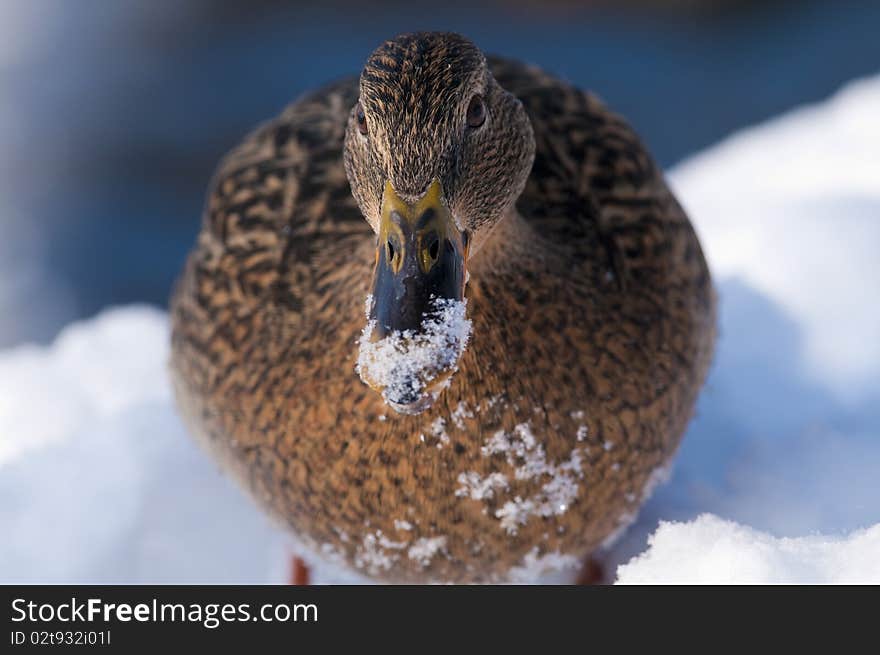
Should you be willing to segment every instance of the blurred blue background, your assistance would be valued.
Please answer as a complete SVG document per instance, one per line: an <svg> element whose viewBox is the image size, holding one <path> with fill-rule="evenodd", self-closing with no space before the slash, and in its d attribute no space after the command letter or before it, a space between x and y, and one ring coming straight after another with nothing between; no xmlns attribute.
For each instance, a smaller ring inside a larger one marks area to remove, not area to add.
<svg viewBox="0 0 880 655"><path fill-rule="evenodd" d="M0 264L0 348L24 340L46 342L69 320L92 315L104 306L140 300L163 305L197 230L206 184L219 157L256 124L272 116L301 92L338 76L357 72L368 53L384 38L415 29L450 29L468 35L487 51L527 60L598 93L639 130L664 168L742 127L801 104L825 98L848 80L880 70L880 3L851 3L828 0L785 2L628 2L611 5L529 1L484 3L379 3L326 1L316 7L280 2L134 1L3 1L0 5Z"/></svg>

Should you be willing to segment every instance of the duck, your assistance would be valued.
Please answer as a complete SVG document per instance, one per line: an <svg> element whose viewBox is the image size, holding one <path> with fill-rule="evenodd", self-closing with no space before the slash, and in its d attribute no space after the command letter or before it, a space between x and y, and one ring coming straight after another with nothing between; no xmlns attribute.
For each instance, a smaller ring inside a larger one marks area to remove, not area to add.
<svg viewBox="0 0 880 655"><path fill-rule="evenodd" d="M666 474L690 419L711 362L716 332L716 303L711 276L694 229L636 132L594 95L527 63L486 55L468 39L455 33L419 32L390 38L369 55L361 73L305 94L250 134L221 161L211 182L199 234L172 294L170 368L176 402L187 429L208 453L276 521L290 531L305 562L330 562L371 580L389 583L512 583L573 576L586 559L613 543Z"/></svg>

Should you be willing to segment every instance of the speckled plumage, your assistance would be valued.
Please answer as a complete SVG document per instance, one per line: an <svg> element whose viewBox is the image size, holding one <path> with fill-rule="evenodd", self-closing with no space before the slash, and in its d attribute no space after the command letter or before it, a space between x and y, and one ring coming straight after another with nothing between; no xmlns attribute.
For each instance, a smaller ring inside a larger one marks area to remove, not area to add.
<svg viewBox="0 0 880 655"><path fill-rule="evenodd" d="M501 220L469 264L468 309L474 332L450 385L430 410L417 416L396 415L355 373L356 341L365 322L364 305L375 257L375 235L356 205L343 165L343 139L359 90L357 79L346 79L305 96L249 136L222 161L211 187L202 228L172 301L172 371L178 403L189 428L270 513L290 527L316 553L341 560L362 573L382 580L478 582L519 579L525 568L571 564L590 553L631 518L679 444L710 362L715 331L714 297L709 273L693 228L634 132L595 98L530 66L490 57L490 70L500 85L521 100L531 121L536 145L534 165L515 211Z"/></svg>

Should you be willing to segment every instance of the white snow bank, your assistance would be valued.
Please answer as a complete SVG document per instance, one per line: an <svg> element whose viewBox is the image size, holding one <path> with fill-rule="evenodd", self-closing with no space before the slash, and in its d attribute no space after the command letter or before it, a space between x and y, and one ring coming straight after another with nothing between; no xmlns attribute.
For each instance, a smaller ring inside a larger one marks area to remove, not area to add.
<svg viewBox="0 0 880 655"><path fill-rule="evenodd" d="M741 132L674 168L669 180L696 223L712 269L719 278L737 277L769 298L800 324L805 338L803 369L814 380L833 389L842 397L862 398L878 390L867 383L880 377L880 271L876 259L880 227L880 77L849 83L828 102L796 110L759 126Z"/></svg>
<svg viewBox="0 0 880 655"><path fill-rule="evenodd" d="M50 347L24 346L0 353L0 535L0 583L153 583L168 582L214 583L281 582L288 576L286 540L190 440L174 411L167 374L168 328L164 313L145 306L107 311L93 319L69 326Z"/></svg>
<svg viewBox="0 0 880 655"><path fill-rule="evenodd" d="M86 323L75 323L62 331L50 349L26 344L0 353L0 465L30 450L70 436L71 427L75 425L88 426L122 413L134 406L152 403L169 404L170 392L166 382L167 340L167 323L163 312L144 306L103 314Z"/></svg>
<svg viewBox="0 0 880 655"><path fill-rule="evenodd" d="M707 514L687 523L661 522L659 528L649 539L649 550L617 569L617 584L880 584L880 524L842 536L812 536L796 538L777 538L762 532Z"/></svg>
<svg viewBox="0 0 880 655"><path fill-rule="evenodd" d="M680 165L668 175L696 226L714 272L720 300L720 328L715 360L695 417L675 461L671 483L659 489L605 563L609 571L645 549L647 537L661 520L689 521L707 511L778 537L845 533L880 522L880 490L875 479L880 468L880 338L880 279L874 251L880 240L880 133L880 76L848 84L828 102L795 111L735 135Z"/></svg>
<svg viewBox="0 0 880 655"><path fill-rule="evenodd" d="M167 370L169 332L165 313L142 305L106 311L94 318L68 326L48 347L22 346L0 354L0 583L180 583L207 584L284 583L290 578L291 539L263 515L230 479L223 475L187 434L173 406ZM324 563L312 573L316 582L354 582L359 579Z"/></svg>

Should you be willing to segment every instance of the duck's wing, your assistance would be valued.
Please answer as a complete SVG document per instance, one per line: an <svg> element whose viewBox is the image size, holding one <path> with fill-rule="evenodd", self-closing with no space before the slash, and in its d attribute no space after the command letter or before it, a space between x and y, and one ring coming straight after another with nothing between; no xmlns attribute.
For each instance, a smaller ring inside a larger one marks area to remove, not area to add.
<svg viewBox="0 0 880 655"><path fill-rule="evenodd" d="M502 86L521 100L532 122L536 143L535 163L527 185L517 204L520 213L536 226L538 233L563 250L577 249L576 257L591 264L601 279L613 273L616 285L623 290L629 282L642 282L660 269L668 269L672 261L689 269L684 275L708 291L708 270L688 219L666 184L664 177L638 136L625 120L611 111L593 94L585 92L538 69L512 60L489 58L493 74Z"/></svg>
<svg viewBox="0 0 880 655"><path fill-rule="evenodd" d="M371 232L352 196L344 170L342 152L347 115L357 100L357 80L351 77L305 95L286 108L280 116L260 126L223 158L212 180L196 249L201 256L193 257L205 271L223 278L227 293L241 299L258 300L273 290L283 294L275 299L296 308L297 300L288 288L280 289L275 283L290 270L308 262L310 255L328 239L342 240Z"/></svg>
<svg viewBox="0 0 880 655"><path fill-rule="evenodd" d="M352 196L343 165L343 143L348 114L358 98L357 78L348 78L302 96L276 118L258 127L222 160L211 182L198 239L176 288L171 302L173 368L188 367L182 376L204 393L213 386L223 358L235 352L248 333L261 329L259 323L278 318L295 332L308 296L322 287L322 279L332 267L320 265L338 253L351 252L353 245L371 233Z"/></svg>

